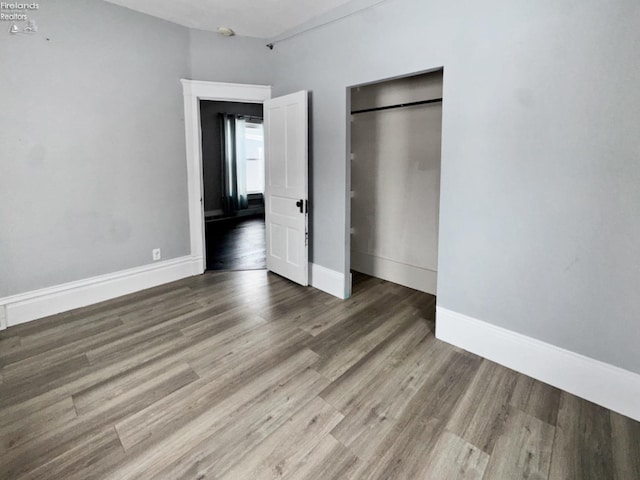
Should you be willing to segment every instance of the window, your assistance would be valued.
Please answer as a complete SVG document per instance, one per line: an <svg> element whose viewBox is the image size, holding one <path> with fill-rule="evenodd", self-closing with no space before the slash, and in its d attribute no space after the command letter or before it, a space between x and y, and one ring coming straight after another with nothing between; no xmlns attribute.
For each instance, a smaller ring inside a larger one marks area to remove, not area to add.
<svg viewBox="0 0 640 480"><path fill-rule="evenodd" d="M253 120L247 120L245 127L245 145L246 167L246 193L251 194L264 193L264 141L263 124Z"/></svg>

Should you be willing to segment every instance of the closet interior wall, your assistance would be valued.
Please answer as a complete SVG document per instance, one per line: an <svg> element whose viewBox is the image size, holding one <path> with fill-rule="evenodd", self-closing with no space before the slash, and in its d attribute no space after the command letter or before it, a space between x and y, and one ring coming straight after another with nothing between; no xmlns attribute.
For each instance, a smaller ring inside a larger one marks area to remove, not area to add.
<svg viewBox="0 0 640 480"><path fill-rule="evenodd" d="M352 156L351 175L352 193L351 216L351 269L436 295L437 282L438 225L439 215L443 71L434 72L351 88L351 150Z"/></svg>

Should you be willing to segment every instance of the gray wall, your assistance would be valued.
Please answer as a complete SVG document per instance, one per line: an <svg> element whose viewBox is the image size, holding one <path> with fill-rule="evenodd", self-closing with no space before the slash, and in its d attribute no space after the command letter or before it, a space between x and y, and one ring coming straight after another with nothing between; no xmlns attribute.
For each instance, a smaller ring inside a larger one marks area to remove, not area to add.
<svg viewBox="0 0 640 480"><path fill-rule="evenodd" d="M0 34L0 87L2 98L0 121L2 156L0 167L0 220L0 297L151 263L151 249L161 247L164 260L189 254L183 107L180 78L188 75L188 29L100 1L61 1L40 3L40 9L32 15L40 26L37 35L9 35L4 28Z"/></svg>
<svg viewBox="0 0 640 480"><path fill-rule="evenodd" d="M347 114L347 87L444 66L443 138L439 251L438 305L640 373L640 294L640 174L638 122L640 115L640 64L636 58L640 47L640 4L635 0L561 0L499 2L390 0L377 7L277 44L272 54L275 67L275 95L306 89L312 90L313 262L342 271L347 263Z"/></svg>
<svg viewBox="0 0 640 480"><path fill-rule="evenodd" d="M267 48L257 39L225 38L189 29L98 0L42 2L33 16L40 28L36 35L9 35L3 21L0 36L0 153L0 297L28 291L151 263L151 249L161 247L163 260L189 254L183 100L180 78L255 83L268 82Z"/></svg>
<svg viewBox="0 0 640 480"><path fill-rule="evenodd" d="M214 32L199 30L189 30L190 40L190 50L191 78L195 80L271 85L272 79L272 63L269 49L265 46L267 41L260 39L248 37L224 37Z"/></svg>

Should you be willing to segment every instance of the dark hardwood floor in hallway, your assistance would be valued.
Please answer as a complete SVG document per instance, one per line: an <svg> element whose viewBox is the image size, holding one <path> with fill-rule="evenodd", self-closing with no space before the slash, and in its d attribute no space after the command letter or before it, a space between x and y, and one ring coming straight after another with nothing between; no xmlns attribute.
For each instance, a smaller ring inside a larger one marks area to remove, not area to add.
<svg viewBox="0 0 640 480"><path fill-rule="evenodd" d="M266 268L266 247L264 214L263 216L238 217L206 222L205 227L207 262L207 270L253 270Z"/></svg>
<svg viewBox="0 0 640 480"><path fill-rule="evenodd" d="M369 277L357 276L352 297L344 302L312 288L303 288L265 271L214 272L9 329L0 333L0 479L17 479L335 479L523 479L630 480L640 478L640 424L437 340L433 335L435 297Z"/></svg>

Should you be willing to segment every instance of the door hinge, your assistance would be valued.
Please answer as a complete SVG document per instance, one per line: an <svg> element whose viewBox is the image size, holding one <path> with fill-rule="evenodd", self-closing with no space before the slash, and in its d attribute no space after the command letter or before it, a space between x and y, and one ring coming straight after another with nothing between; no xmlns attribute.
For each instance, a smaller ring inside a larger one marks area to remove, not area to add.
<svg viewBox="0 0 640 480"><path fill-rule="evenodd" d="M305 232L305 246L308 246L308 241L309 237L308 232Z"/></svg>

